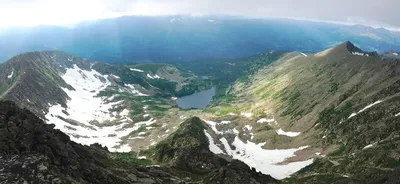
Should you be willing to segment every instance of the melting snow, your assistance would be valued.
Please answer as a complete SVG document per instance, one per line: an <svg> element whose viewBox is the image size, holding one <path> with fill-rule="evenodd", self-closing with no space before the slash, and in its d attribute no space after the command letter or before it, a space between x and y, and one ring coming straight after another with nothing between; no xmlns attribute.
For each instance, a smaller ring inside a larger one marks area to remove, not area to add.
<svg viewBox="0 0 400 184"><path fill-rule="evenodd" d="M152 76L151 74L147 74L147 77L151 79L161 79L161 77L157 75Z"/></svg>
<svg viewBox="0 0 400 184"><path fill-rule="evenodd" d="M6 77L9 79L11 79L13 76L14 72L13 70L11 74Z"/></svg>
<svg viewBox="0 0 400 184"><path fill-rule="evenodd" d="M269 123L275 122L275 119L270 119L262 118L258 120L257 123L266 123L264 122Z"/></svg>
<svg viewBox="0 0 400 184"><path fill-rule="evenodd" d="M286 132L281 129L280 129L275 132L279 135L284 135L290 137L294 137L298 136L301 132Z"/></svg>
<svg viewBox="0 0 400 184"><path fill-rule="evenodd" d="M400 116L400 113L397 113L395 116L398 117L396 116Z"/></svg>
<svg viewBox="0 0 400 184"><path fill-rule="evenodd" d="M113 77L117 79L120 79L120 77L115 75L110 75Z"/></svg>
<svg viewBox="0 0 400 184"><path fill-rule="evenodd" d="M363 150L366 149L370 148L376 145L378 143L374 143L370 144L364 147Z"/></svg>
<svg viewBox="0 0 400 184"><path fill-rule="evenodd" d="M216 145L215 144L213 139L211 135L206 132L208 131L204 130L204 132L208 139L209 143L209 150L214 153L217 154L223 154L224 152Z"/></svg>
<svg viewBox="0 0 400 184"><path fill-rule="evenodd" d="M230 121L221 121L220 125L221 124L230 124L232 122Z"/></svg>
<svg viewBox="0 0 400 184"><path fill-rule="evenodd" d="M398 53L393 53L393 55L398 56Z"/></svg>
<svg viewBox="0 0 400 184"><path fill-rule="evenodd" d="M117 152L130 152L131 151L131 147L127 144L123 144L125 145L122 145L118 148L114 149L116 153Z"/></svg>
<svg viewBox="0 0 400 184"><path fill-rule="evenodd" d="M218 134L223 134L223 132L217 130L216 125L217 123L212 121L204 120L209 126L210 124L210 126L215 133Z"/></svg>
<svg viewBox="0 0 400 184"><path fill-rule="evenodd" d="M147 159L147 157L145 156L139 156L138 159Z"/></svg>
<svg viewBox="0 0 400 184"><path fill-rule="evenodd" d="M121 145L121 138L128 135L133 131L137 130L140 126L153 124L156 120L152 119L146 121L136 123L132 128L124 128L129 123L123 123L118 125L102 127L98 127L90 124L90 121L95 120L101 123L107 120L111 121L115 120L114 116L109 110L124 101L108 103L104 102L108 99L112 99L113 97L106 98L96 97L98 93L107 87L110 83L107 79L108 76L101 74L94 70L89 71L79 69L75 64L73 68L69 69L61 76L66 83L72 86L76 90L70 90L66 88L63 88L70 98L67 103L67 108L63 108L60 104L49 107L49 111L46 115L47 122L55 124L55 128L59 129L71 136L71 140L87 145L98 143L108 147L112 151L119 151L123 152L130 151L129 145ZM84 125L73 125L62 120L57 116L77 121ZM125 109L119 114L127 117L129 111ZM62 111L67 111L69 115L67 115ZM72 130L66 126L73 127Z"/></svg>
<svg viewBox="0 0 400 184"><path fill-rule="evenodd" d="M353 56L354 55L364 56L364 53L358 52L352 52Z"/></svg>
<svg viewBox="0 0 400 184"><path fill-rule="evenodd" d="M246 125L243 127L250 131L252 130L252 126L248 125Z"/></svg>
<svg viewBox="0 0 400 184"><path fill-rule="evenodd" d="M136 89L134 85L130 84L125 84L125 86L126 86L133 91L130 91L131 93L136 95L139 96L149 96L149 95L142 93Z"/></svg>
<svg viewBox="0 0 400 184"><path fill-rule="evenodd" d="M249 118L252 116L252 113L248 112L241 112L241 116Z"/></svg>
<svg viewBox="0 0 400 184"><path fill-rule="evenodd" d="M225 138L221 138L220 140L223 144L227 154L232 156L235 159L241 160L248 165L265 174L269 174L273 177L278 179L282 179L287 177L301 169L309 165L313 162L313 159L305 160L307 161L294 162L284 165L278 165L286 159L291 157L295 155L295 152L304 149L309 146L305 146L298 148L278 150L268 150L261 148L265 143L256 144L247 140L246 144L237 137L236 136L232 144L237 149L232 150L228 142Z"/></svg>
<svg viewBox="0 0 400 184"><path fill-rule="evenodd" d="M145 71L138 69L134 68L130 68L131 71L134 71L142 73Z"/></svg>
<svg viewBox="0 0 400 184"><path fill-rule="evenodd" d="M352 113L348 118L349 119L353 117L362 112L363 112L368 109L375 105L379 104L380 103L384 101L381 100L379 100L375 102L369 105L368 105L361 110L356 113Z"/></svg>

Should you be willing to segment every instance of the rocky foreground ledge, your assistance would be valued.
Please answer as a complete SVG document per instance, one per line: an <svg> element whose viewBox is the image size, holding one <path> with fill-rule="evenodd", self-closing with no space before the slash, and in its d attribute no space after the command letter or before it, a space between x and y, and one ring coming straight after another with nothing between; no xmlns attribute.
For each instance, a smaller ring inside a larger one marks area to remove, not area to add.
<svg viewBox="0 0 400 184"><path fill-rule="evenodd" d="M121 184L128 183L227 183L231 184L240 183L279 183L279 181L255 171L240 161L236 160L228 161L208 151L208 143L203 131L206 127L198 117L191 118L182 123L178 130L163 141L144 153L152 160L141 160L136 157L137 153L110 153L108 149L97 144L86 146L73 142L66 134L54 129L54 125L45 123L28 110L20 108L12 102L0 102L0 183L117 183Z"/></svg>

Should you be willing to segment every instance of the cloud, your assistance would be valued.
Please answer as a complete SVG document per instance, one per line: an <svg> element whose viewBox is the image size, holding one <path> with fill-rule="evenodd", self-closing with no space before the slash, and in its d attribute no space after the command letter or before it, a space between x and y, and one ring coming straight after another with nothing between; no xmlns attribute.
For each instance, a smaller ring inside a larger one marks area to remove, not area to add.
<svg viewBox="0 0 400 184"><path fill-rule="evenodd" d="M377 26L400 28L400 13L397 12L400 5L400 0L290 0L83 0L21 0L17 1L11 0L0 0L0 17L8 16L8 20L2 20L6 18L0 18L0 22L8 24L58 24L84 20L90 20L128 14L137 15L160 15L183 14L222 14L261 18L272 17L281 17L332 21L363 24Z"/></svg>

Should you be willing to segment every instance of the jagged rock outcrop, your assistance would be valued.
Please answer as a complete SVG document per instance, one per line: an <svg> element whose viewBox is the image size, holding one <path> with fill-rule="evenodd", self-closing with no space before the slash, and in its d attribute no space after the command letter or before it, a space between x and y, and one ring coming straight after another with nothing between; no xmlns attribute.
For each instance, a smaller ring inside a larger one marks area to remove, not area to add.
<svg viewBox="0 0 400 184"><path fill-rule="evenodd" d="M70 140L68 136L60 131L53 129L54 125L46 124L32 113L27 110L18 108L13 102L0 102L0 183L22 183L26 182L31 183L164 183L168 182L173 183L181 183L180 178L158 168L149 168L131 165L133 166L129 168L120 168L110 167L105 164L113 161L108 156L108 150L99 145L83 146Z"/></svg>
<svg viewBox="0 0 400 184"><path fill-rule="evenodd" d="M180 126L179 129L164 140L157 144L150 152L155 160L173 168L189 171L198 174L205 174L203 182L208 183L270 183L279 183L279 181L271 177L258 172L253 168L251 168L244 163L238 160L227 161L223 158L216 155L211 152L208 147L208 140L204 133L206 127L203 121L197 117L192 117L183 122Z"/></svg>

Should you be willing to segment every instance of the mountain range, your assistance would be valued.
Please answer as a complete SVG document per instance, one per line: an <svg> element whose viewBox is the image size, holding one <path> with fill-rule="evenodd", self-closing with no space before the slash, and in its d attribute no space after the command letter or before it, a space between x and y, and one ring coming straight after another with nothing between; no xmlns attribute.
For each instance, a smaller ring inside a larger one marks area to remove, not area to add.
<svg viewBox="0 0 400 184"><path fill-rule="evenodd" d="M0 157L2 174L0 180L6 182L77 183L160 183L398 183L400 157L398 121L400 117L399 86L400 59L397 52L386 52L364 51L351 42L344 42L331 48L315 53L270 51L256 55L232 59L217 59L204 63L180 62L176 64L109 64L79 57L59 51L30 52L18 55L0 65L0 99L8 102L0 102ZM216 94L207 108L184 110L170 98L186 96L212 87L216 88Z"/></svg>
<svg viewBox="0 0 400 184"><path fill-rule="evenodd" d="M400 45L397 41L400 37L398 32L358 25L352 26L285 19L254 19L226 16L198 16L181 15L177 16L156 16L152 17L140 16L129 16L111 19L84 22L68 28L55 26L21 27L0 30L0 61L5 61L18 54L25 52L53 50L60 50L89 59L111 63L173 62L202 61L211 59L232 58L251 56L272 50L285 51L292 51L296 50L306 53L312 53L327 49L348 40L352 40L362 49L380 52L400 50Z"/></svg>

